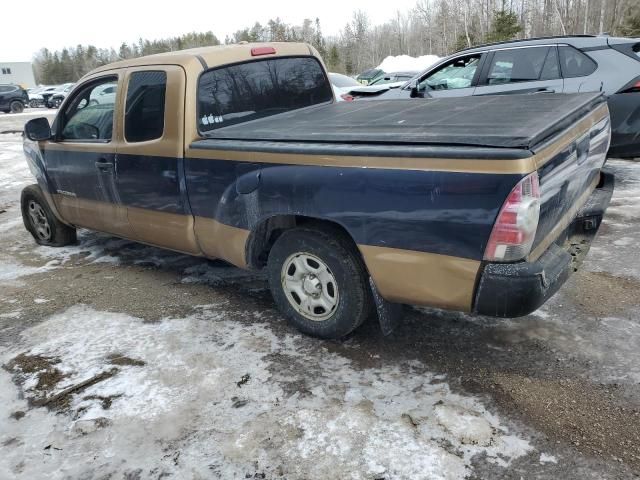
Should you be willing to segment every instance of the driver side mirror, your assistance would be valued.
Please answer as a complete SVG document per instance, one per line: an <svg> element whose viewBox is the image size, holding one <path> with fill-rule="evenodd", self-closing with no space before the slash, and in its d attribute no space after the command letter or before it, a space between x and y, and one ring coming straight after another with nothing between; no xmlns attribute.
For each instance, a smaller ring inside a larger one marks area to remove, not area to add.
<svg viewBox="0 0 640 480"><path fill-rule="evenodd" d="M42 141L50 139L52 135L50 125L48 119L44 117L41 117L30 120L26 123L24 128L25 134L28 139L32 141Z"/></svg>
<svg viewBox="0 0 640 480"><path fill-rule="evenodd" d="M410 83L410 97L412 98L416 98L420 97L419 86L419 80L415 80Z"/></svg>

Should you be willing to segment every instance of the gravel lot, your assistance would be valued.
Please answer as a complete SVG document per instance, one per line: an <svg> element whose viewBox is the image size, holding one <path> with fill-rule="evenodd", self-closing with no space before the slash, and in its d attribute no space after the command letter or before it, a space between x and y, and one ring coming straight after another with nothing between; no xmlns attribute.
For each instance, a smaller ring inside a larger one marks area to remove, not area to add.
<svg viewBox="0 0 640 480"><path fill-rule="evenodd" d="M372 320L344 342L319 341L298 334L277 314L261 274L241 271L220 262L192 258L92 232L81 231L78 245L60 249L38 247L23 228L19 208L20 189L33 181L23 158L20 134L0 134L0 465L1 479L285 478L290 479L497 479L611 479L640 477L640 254L640 163L613 160L608 163L617 176L617 189L602 229L580 272L542 309L520 320L500 320L425 309L412 309L397 332L384 338ZM0 116L0 132L21 128L26 119L49 111Z"/></svg>

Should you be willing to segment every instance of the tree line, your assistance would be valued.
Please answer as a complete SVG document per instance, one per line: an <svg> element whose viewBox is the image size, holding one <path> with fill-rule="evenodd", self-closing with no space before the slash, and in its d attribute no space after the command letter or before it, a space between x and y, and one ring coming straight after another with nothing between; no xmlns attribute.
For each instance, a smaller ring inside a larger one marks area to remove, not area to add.
<svg viewBox="0 0 640 480"><path fill-rule="evenodd" d="M588 34L606 34L640 37L640 0L418 0L414 7L405 12L400 12L383 24L373 25L365 12L356 10L337 35L327 36L322 33L320 19L305 19L300 26L288 24L278 18L269 20L265 25L257 22L226 37L224 43L275 41L302 41L312 44L321 54L330 70L350 74L356 74L379 64L386 56L404 54L415 56L430 54L443 56L460 49L483 43L538 36ZM75 81L93 68L118 60L200 46L218 45L222 42L210 31L203 33L189 33L178 37L156 40L141 40L132 44L122 43L119 49L103 49L90 45L81 45L52 52L44 48L35 56L34 67L38 84L53 84Z"/></svg>

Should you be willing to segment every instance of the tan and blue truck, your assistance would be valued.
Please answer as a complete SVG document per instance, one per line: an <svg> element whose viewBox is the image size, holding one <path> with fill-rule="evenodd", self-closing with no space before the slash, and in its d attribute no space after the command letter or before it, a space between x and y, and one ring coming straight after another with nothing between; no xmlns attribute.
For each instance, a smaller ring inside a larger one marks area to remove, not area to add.
<svg viewBox="0 0 640 480"><path fill-rule="evenodd" d="M45 118L30 120L25 127L25 153L37 182L22 191L23 223L39 244L57 246L73 243L80 227L196 256L221 259L243 269L265 269L276 305L294 326L309 334L326 338L345 337L370 315L377 312L385 332L391 330L401 304L420 305L500 317L526 316L544 303L578 266L597 231L613 191L613 175L603 170L610 139L610 124L606 101L599 94L523 95L336 103L322 60L312 47L295 42L217 46L149 56L101 66L80 80L62 104L52 126Z"/></svg>

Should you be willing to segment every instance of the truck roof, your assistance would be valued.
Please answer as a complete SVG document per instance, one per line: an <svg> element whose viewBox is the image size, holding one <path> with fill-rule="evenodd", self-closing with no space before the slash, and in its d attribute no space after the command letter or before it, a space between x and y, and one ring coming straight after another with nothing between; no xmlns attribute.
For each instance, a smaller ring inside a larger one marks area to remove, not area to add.
<svg viewBox="0 0 640 480"><path fill-rule="evenodd" d="M252 53L254 49L264 47L272 47L276 53L265 54L263 58L269 58L282 56L311 55L319 58L318 52L311 46L305 43L283 42L265 42L261 43L245 43L222 45L181 50L139 57L111 63L97 68L86 75L90 75L100 72L129 67L156 65L180 65L188 72L193 69L198 72L204 69L213 68L217 66L260 58L260 56Z"/></svg>

